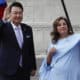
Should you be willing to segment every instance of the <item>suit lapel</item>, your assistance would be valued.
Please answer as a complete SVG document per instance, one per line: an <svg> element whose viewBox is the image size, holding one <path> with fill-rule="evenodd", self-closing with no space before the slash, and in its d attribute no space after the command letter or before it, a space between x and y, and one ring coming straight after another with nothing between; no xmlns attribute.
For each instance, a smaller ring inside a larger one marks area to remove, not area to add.
<svg viewBox="0 0 80 80"><path fill-rule="evenodd" d="M14 31L12 26L10 22L9 23L9 29L11 30L8 30L12 33L10 33L14 43L18 48L20 48L18 42ZM26 30L26 26L25 28L23 24L20 24L21 26L23 37L23 45L22 45L23 47L26 41L26 37L24 36L26 36L25 32Z"/></svg>
<svg viewBox="0 0 80 80"><path fill-rule="evenodd" d="M9 25L10 37L12 38L13 42L16 46L20 48L16 37L15 33L11 24L10 22Z"/></svg>
<svg viewBox="0 0 80 80"><path fill-rule="evenodd" d="M25 42L25 30L26 30L22 24L21 23L21 27L23 36L23 46Z"/></svg>

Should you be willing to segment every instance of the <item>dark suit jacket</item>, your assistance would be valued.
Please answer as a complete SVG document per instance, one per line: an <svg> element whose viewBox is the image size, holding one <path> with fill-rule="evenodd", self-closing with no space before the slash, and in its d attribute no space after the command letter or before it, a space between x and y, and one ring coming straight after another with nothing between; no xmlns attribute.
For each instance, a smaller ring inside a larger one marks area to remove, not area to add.
<svg viewBox="0 0 80 80"><path fill-rule="evenodd" d="M17 70L19 62L19 55L22 54L23 60L23 68L24 72L28 74L28 72L29 74L31 70L36 69L35 55L33 54L35 54L34 51L33 36L31 27L22 23L21 24L22 31L23 35L23 46L21 50L20 48L17 41L16 37L11 24L10 22L2 23L4 22L0 21L0 72L10 75L15 74L15 73Z"/></svg>

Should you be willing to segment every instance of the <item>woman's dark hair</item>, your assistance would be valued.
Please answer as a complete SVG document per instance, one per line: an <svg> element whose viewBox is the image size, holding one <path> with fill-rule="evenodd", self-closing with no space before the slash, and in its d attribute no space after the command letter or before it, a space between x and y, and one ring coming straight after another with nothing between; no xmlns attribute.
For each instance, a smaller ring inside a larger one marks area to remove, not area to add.
<svg viewBox="0 0 80 80"><path fill-rule="evenodd" d="M68 20L66 19L68 18L63 17L59 17L54 21L53 26L53 31L51 33L52 38L52 42L55 43L58 41L59 37L60 37L58 32L57 31L57 27L59 23L60 20L64 20L66 23L68 27L68 33L69 35L73 34L73 31Z"/></svg>
<svg viewBox="0 0 80 80"><path fill-rule="evenodd" d="M13 2L9 7L9 12L11 12L12 7L18 7L22 9L23 12L23 5L19 2Z"/></svg>

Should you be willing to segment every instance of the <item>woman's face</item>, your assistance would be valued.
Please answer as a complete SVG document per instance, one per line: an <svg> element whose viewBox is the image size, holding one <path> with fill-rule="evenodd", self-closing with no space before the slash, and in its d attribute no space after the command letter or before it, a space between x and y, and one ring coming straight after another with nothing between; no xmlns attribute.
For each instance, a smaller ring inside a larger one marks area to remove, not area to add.
<svg viewBox="0 0 80 80"><path fill-rule="evenodd" d="M64 36L64 37L68 35L68 28L67 24L65 20L61 19L58 24L57 28L57 32L61 35L59 36Z"/></svg>

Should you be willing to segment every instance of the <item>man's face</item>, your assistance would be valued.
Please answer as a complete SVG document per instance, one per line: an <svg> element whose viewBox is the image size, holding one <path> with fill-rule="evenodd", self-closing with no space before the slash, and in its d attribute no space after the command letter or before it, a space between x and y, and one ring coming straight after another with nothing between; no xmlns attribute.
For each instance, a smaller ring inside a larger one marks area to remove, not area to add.
<svg viewBox="0 0 80 80"><path fill-rule="evenodd" d="M23 10L19 7L12 7L11 10L10 15L10 19L14 24L18 24L22 21L23 17Z"/></svg>

